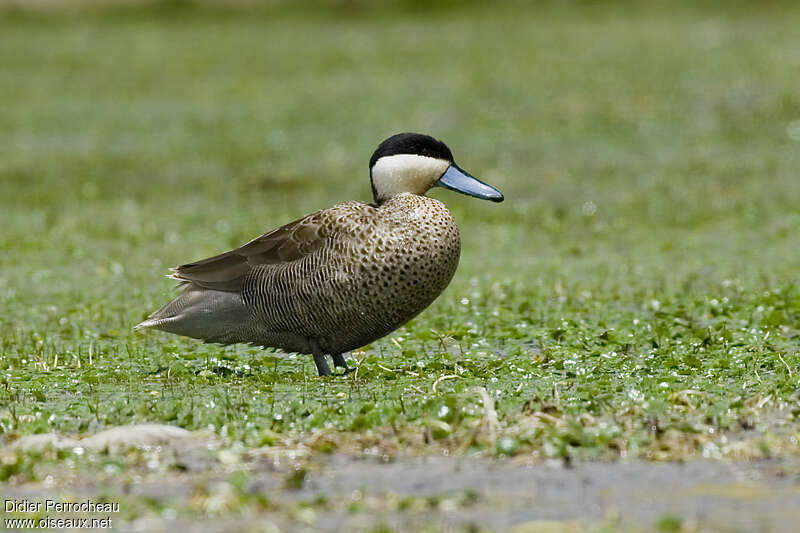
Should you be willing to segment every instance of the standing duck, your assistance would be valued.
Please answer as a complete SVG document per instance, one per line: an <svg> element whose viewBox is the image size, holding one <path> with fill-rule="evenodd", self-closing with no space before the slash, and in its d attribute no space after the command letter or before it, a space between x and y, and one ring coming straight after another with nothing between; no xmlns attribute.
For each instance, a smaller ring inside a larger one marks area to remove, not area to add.
<svg viewBox="0 0 800 533"><path fill-rule="evenodd" d="M312 353L319 375L331 374L325 355L331 355L335 366L348 370L343 354L385 336L415 317L438 297L455 274L460 252L460 235L455 221L443 203L424 195L430 188L437 186L500 203L504 195L458 167L449 148L442 142L425 134L401 133L382 141L370 159L370 176L374 199L372 205L352 200L305 216L269 232L236 249L174 269L171 277L182 284L182 293L134 328L154 328L219 344L247 343L299 353Z"/></svg>

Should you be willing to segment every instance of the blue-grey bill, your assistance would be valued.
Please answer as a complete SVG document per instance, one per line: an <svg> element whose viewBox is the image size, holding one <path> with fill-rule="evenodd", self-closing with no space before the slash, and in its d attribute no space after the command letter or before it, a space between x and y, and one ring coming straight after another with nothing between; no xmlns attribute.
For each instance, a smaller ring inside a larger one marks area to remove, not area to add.
<svg viewBox="0 0 800 533"><path fill-rule="evenodd" d="M498 190L491 186L477 179L461 169L456 164L451 164L443 175L439 179L435 185L478 198L488 200L495 202L502 202L504 198L503 194Z"/></svg>

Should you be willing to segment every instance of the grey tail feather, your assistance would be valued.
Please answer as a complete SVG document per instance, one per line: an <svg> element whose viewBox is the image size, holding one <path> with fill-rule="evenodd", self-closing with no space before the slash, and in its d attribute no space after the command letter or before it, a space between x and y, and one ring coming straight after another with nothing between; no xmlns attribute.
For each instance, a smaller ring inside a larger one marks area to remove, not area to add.
<svg viewBox="0 0 800 533"><path fill-rule="evenodd" d="M236 293L207 289L192 283L187 283L182 293L160 309L154 312L145 320L134 327L135 330L152 328L204 340L208 342L220 342L224 343L237 342L237 334L248 321L249 312L240 295Z"/></svg>

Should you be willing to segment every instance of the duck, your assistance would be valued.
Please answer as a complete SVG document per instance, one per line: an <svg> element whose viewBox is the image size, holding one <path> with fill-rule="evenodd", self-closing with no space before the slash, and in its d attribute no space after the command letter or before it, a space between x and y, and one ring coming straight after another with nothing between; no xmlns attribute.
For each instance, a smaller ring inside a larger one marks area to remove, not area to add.
<svg viewBox="0 0 800 533"><path fill-rule="evenodd" d="M179 282L180 294L133 328L138 330L151 328L223 345L242 343L302 354L312 354L319 376L332 375L325 356L331 357L335 367L350 371L343 355L388 335L421 313L443 292L455 274L460 255L461 241L457 223L443 203L425 195L432 187L440 187L492 202L503 202L504 194L458 167L447 144L427 134L405 132L394 135L381 142L369 160L369 172L374 202L347 201L312 213L266 233L237 248L209 258L175 267L168 276Z"/></svg>

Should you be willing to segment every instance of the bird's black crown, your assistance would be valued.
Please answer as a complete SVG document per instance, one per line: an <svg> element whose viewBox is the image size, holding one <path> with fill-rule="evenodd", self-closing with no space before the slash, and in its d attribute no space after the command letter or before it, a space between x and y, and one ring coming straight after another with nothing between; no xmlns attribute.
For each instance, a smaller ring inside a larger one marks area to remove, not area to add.
<svg viewBox="0 0 800 533"><path fill-rule="evenodd" d="M381 142L373 154L370 160L369 165L371 169L380 158L393 155L402 154L411 154L442 159L452 162L454 161L452 153L448 147L441 141L431 136L423 134L406 132L394 135Z"/></svg>

